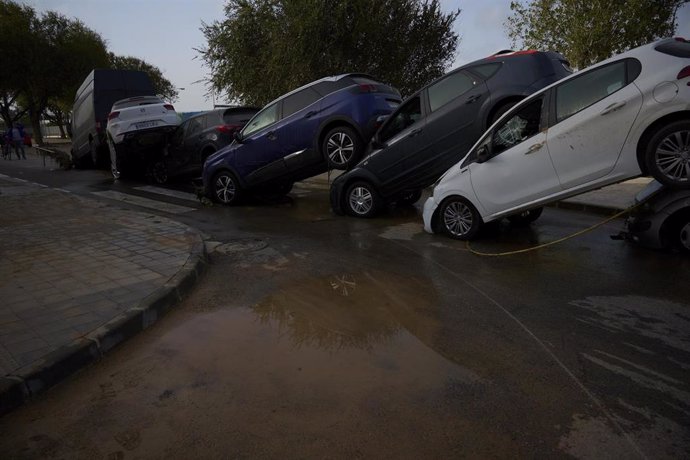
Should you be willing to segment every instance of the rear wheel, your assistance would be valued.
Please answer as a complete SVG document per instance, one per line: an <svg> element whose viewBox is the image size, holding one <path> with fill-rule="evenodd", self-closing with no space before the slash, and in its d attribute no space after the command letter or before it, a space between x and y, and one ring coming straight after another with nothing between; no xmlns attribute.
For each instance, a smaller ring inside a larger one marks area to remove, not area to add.
<svg viewBox="0 0 690 460"><path fill-rule="evenodd" d="M322 153L326 159L330 169L346 170L355 165L361 156L364 146L358 134L351 128L347 126L339 126L330 130L324 138L322 146Z"/></svg>
<svg viewBox="0 0 690 460"><path fill-rule="evenodd" d="M467 200L461 197L453 197L446 200L442 205L439 212L437 226L443 230L446 234L452 238L462 240L471 240L476 236L483 224L481 217L475 207Z"/></svg>
<svg viewBox="0 0 690 460"><path fill-rule="evenodd" d="M166 184L169 180L169 176L168 169L166 164L164 160L159 160L154 162L150 169L151 176L156 183L161 184Z"/></svg>
<svg viewBox="0 0 690 460"><path fill-rule="evenodd" d="M242 193L239 183L235 175L228 171L221 171L214 176L211 187L212 197L214 201L226 205L234 205L238 203Z"/></svg>
<svg viewBox="0 0 690 460"><path fill-rule="evenodd" d="M659 182L672 188L681 189L690 189L690 120L681 120L669 124L655 133L647 146L645 158L648 171Z"/></svg>
<svg viewBox="0 0 690 460"><path fill-rule="evenodd" d="M508 217L508 220L515 226L519 227L526 226L537 220L541 215L543 211L543 207L538 207L540 208L531 209L518 214L513 215Z"/></svg>
<svg viewBox="0 0 690 460"><path fill-rule="evenodd" d="M357 217L367 218L375 215L378 211L382 203L380 196L374 187L367 182L356 182L348 188L345 199L345 208L350 215Z"/></svg>
<svg viewBox="0 0 690 460"><path fill-rule="evenodd" d="M492 115L487 127L492 125L499 118L520 101L511 101L505 103L498 107Z"/></svg>

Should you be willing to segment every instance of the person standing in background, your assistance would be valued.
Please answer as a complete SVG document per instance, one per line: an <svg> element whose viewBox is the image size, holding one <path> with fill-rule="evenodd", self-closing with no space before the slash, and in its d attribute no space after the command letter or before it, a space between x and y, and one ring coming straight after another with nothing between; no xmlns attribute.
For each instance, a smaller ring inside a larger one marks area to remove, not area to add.
<svg viewBox="0 0 690 460"><path fill-rule="evenodd" d="M11 130L12 141L17 159L27 159L26 156L24 146L24 131L22 123L17 123ZM21 156L19 155L21 150Z"/></svg>

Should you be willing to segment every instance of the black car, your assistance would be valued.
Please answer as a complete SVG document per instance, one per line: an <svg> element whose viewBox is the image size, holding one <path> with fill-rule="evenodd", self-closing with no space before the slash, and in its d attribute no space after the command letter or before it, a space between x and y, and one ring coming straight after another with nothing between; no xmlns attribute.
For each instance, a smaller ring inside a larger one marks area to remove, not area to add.
<svg viewBox="0 0 690 460"><path fill-rule="evenodd" d="M227 107L213 110L195 115L182 122L171 134L165 153L159 160L153 164L151 174L154 180L159 183L165 183L171 178L177 176L191 176L200 177L204 162L208 156L233 142L235 133L242 129L247 122L260 110L255 107Z"/></svg>
<svg viewBox="0 0 690 460"><path fill-rule="evenodd" d="M529 51L503 52L461 67L432 82L407 99L384 123L373 138L369 148L369 154L353 169L337 178L331 186L331 204L335 213L370 218L388 202L414 203L420 198L422 189L430 185L462 158L487 128L511 107L525 97L572 73L569 64L563 56L554 52Z"/></svg>

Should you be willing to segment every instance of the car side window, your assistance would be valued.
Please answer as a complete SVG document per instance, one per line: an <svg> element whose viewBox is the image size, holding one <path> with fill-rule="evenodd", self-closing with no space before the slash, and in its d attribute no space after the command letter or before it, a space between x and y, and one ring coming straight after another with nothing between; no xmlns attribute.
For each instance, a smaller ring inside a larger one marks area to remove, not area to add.
<svg viewBox="0 0 690 460"><path fill-rule="evenodd" d="M626 61L620 61L596 69L575 77L560 85L556 89L556 121L559 122L571 116L592 105L626 86Z"/></svg>
<svg viewBox="0 0 690 460"><path fill-rule="evenodd" d="M539 132L542 115L543 97L540 97L520 108L520 109L494 129L492 137L492 147L491 151L492 155L496 155L515 146L537 134Z"/></svg>
<svg viewBox="0 0 690 460"><path fill-rule="evenodd" d="M194 135L198 134L203 130L202 123L202 117L198 117L190 120L188 126L186 130L185 137L190 137Z"/></svg>
<svg viewBox="0 0 690 460"><path fill-rule="evenodd" d="M487 79L488 79L497 73L500 68L502 64L498 62L494 62L496 63L491 63L474 66L467 69L482 76Z"/></svg>
<svg viewBox="0 0 690 460"><path fill-rule="evenodd" d="M440 81L428 88L430 108L432 112L450 102L456 98L469 91L476 85L475 79L471 76L464 72L457 72L444 78Z"/></svg>
<svg viewBox="0 0 690 460"><path fill-rule="evenodd" d="M397 134L421 119L422 112L421 109L421 99L419 95L416 95L403 105L398 110L384 126L379 136L381 142L386 142Z"/></svg>
<svg viewBox="0 0 690 460"><path fill-rule="evenodd" d="M282 118L285 118L299 111L317 101L321 98L320 94L315 91L311 88L305 88L305 89L297 93L287 97L283 101L283 113Z"/></svg>
<svg viewBox="0 0 690 460"><path fill-rule="evenodd" d="M243 137L246 137L276 122L278 118L277 108L278 104L276 103L265 108L256 115L247 125L242 132Z"/></svg>

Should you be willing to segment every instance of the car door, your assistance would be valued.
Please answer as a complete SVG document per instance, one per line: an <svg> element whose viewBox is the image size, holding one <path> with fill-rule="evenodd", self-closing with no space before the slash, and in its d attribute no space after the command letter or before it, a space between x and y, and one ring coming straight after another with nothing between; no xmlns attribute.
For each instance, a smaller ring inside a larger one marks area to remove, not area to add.
<svg viewBox="0 0 690 460"><path fill-rule="evenodd" d="M292 172L297 172L301 169L322 160L318 148L315 149L314 136L321 122L319 101L322 96L312 88L308 87L283 99L282 110L282 120L290 126L290 130L286 139L285 158L287 169Z"/></svg>
<svg viewBox="0 0 690 460"><path fill-rule="evenodd" d="M477 151L483 147L487 148L490 156L489 160L469 164L470 177L474 191L486 215L491 215L512 209L546 196L559 192L561 188L546 145L547 133L541 129L546 123L545 108L546 95L542 95L516 108L497 126L489 133L478 147Z"/></svg>
<svg viewBox="0 0 690 460"><path fill-rule="evenodd" d="M184 163L189 154L185 149L185 135L189 128L190 123L193 119L189 119L180 124L171 134L167 149L168 150L167 161L168 167L176 170L179 166L179 165Z"/></svg>
<svg viewBox="0 0 690 460"><path fill-rule="evenodd" d="M431 145L424 129L425 123L423 112L422 97L421 93L410 98L397 109L384 124L376 137L378 142L383 143L385 147L365 161L367 168L378 177L381 185L380 192L386 195L408 188L416 188L419 178L415 178L405 166L413 163L412 158L419 155L424 156L428 154L424 151L431 149Z"/></svg>
<svg viewBox="0 0 690 460"><path fill-rule="evenodd" d="M286 173L287 171L283 157L287 154L286 139L289 135L285 120L279 120L280 101L263 108L245 127L241 133L241 148L236 149L235 166L240 175L244 177L247 184L251 186L271 179Z"/></svg>
<svg viewBox="0 0 690 460"><path fill-rule="evenodd" d="M483 132L479 109L489 96L489 90L484 82L469 72L458 70L426 89L429 114L426 119L427 138L433 144L433 148L421 150L409 156L406 169L416 176L424 176L428 178L427 182L431 183L449 168L463 158Z"/></svg>
<svg viewBox="0 0 690 460"><path fill-rule="evenodd" d="M577 76L557 86L552 90L554 95L552 124L547 137L547 144L560 180L564 189L570 189L603 177L613 169L630 130L642 106L642 94L632 82L639 72L636 68L637 60L622 60L592 70Z"/></svg>

